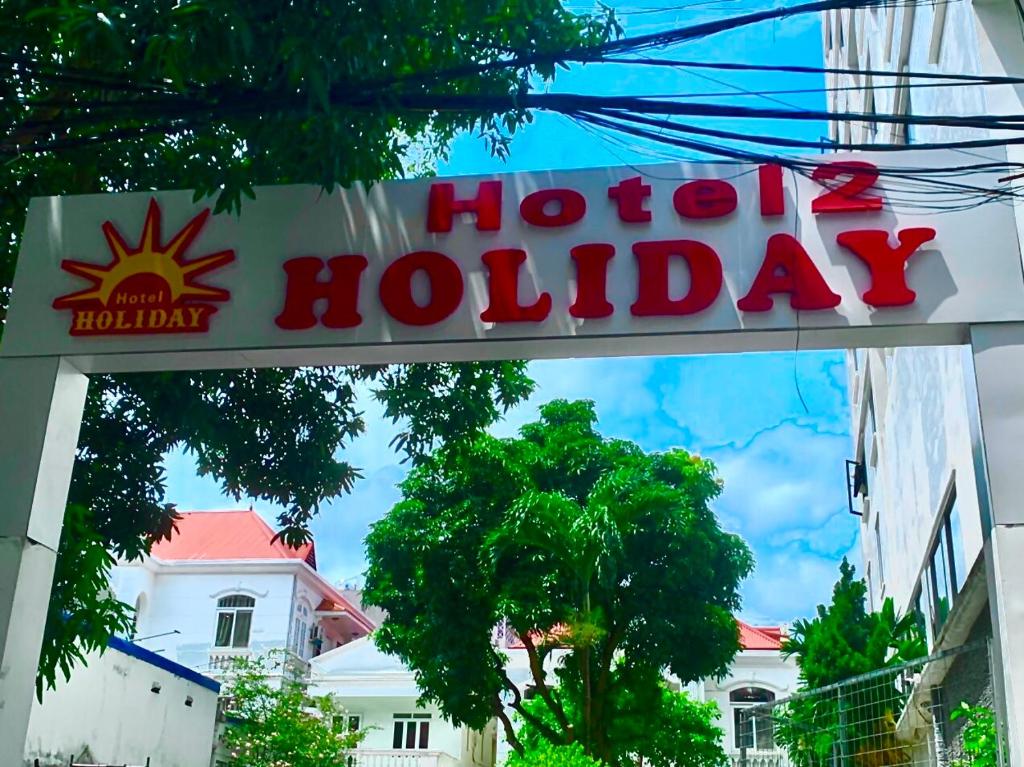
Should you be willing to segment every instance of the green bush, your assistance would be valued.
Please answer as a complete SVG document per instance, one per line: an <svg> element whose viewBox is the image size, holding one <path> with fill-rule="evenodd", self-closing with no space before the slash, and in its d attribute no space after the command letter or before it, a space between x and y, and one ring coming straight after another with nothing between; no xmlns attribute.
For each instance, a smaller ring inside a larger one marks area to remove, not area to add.
<svg viewBox="0 0 1024 767"><path fill-rule="evenodd" d="M953 761L954 767L996 767L999 763L999 752L1000 746L995 717L992 710L983 706L971 706L965 702L961 702L959 707L953 711L950 718L954 721L963 718L967 720L962 731L963 751L966 759Z"/></svg>
<svg viewBox="0 0 1024 767"><path fill-rule="evenodd" d="M581 744L575 743L568 745L554 745L549 742L541 741L534 749L529 749L522 755L513 752L506 763L506 767L604 767L604 763L586 754Z"/></svg>

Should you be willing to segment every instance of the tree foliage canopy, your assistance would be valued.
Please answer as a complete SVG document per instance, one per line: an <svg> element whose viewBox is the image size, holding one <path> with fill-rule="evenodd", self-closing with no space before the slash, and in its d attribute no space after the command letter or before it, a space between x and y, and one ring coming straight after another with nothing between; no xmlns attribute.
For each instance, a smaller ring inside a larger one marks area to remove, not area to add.
<svg viewBox="0 0 1024 767"><path fill-rule="evenodd" d="M738 585L753 567L750 552L740 538L722 531L708 505L722 490L712 463L681 450L648 454L632 442L601 437L591 402L554 401L542 407L540 420L522 427L519 438L498 439L488 435L444 446L414 469L402 485L403 499L369 533L366 599L389 613L376 635L378 644L413 667L422 693L456 721L478 728L498 714L512 743L518 743L501 701L510 695L512 709L553 744L580 742L588 754L618 765L634 736L618 737L616 727L630 696L661 698L662 671L668 670L684 683L725 673L740 643L733 613L739 606ZM496 625L510 626L526 646L534 689L549 717L526 705L492 640ZM564 654L558 672L552 673L553 654Z"/></svg>
<svg viewBox="0 0 1024 767"><path fill-rule="evenodd" d="M725 733L718 724L721 713L716 703L695 701L685 692L672 691L654 669L647 668L622 677L621 682L610 689L605 707L613 714L605 724L608 733L603 740L605 751L603 757L609 764L629 767L641 763L655 767L721 767L729 762L723 747ZM567 717L576 732L581 732L584 725L580 703L584 699L577 674L555 672L562 680L555 694L565 708ZM526 720L518 733L526 754L541 750L550 742L542 729ZM535 697L524 704L530 713L552 730L557 730L558 724L555 716L542 698Z"/></svg>
<svg viewBox="0 0 1024 767"><path fill-rule="evenodd" d="M927 647L915 614L897 615L892 598L886 598L879 612L869 612L866 605L867 588L862 580L856 579L854 567L844 558L830 605L819 605L814 619L795 621L791 635L783 645L783 652L794 657L800 670L801 692L812 691L922 657L927 653ZM897 684L897 673L845 684L843 694L846 704L836 695L812 695L787 703L775 725L775 740L785 746L796 765L818 764L834 756L837 740L844 733L849 750L870 749L868 753L851 753L855 764L874 766L904 763L908 757L895 738L895 725L905 693Z"/></svg>
<svg viewBox="0 0 1024 767"><path fill-rule="evenodd" d="M221 737L221 743L228 753L233 767L335 767L346 764L346 755L365 738L366 732L352 731L346 726L345 711L332 696L311 696L301 684L290 679L284 667L285 659L279 653L264 657L237 659L222 693L227 703L226 710L227 724Z"/></svg>
<svg viewBox="0 0 1024 767"><path fill-rule="evenodd" d="M308 182L328 188L360 179L369 182L432 169L458 131L479 130L497 154L505 154L510 135L529 118L521 108L498 113L469 109L438 114L378 98L357 108L338 106L326 95L397 77L407 91L465 63L571 48L602 41L617 31L612 19L571 14L556 0L412 0L395 4L370 0L297 0L293 2L218 0L8 0L0 5L0 327L5 316L28 199L37 196L182 188L217 197L216 210L236 210L255 185ZM131 622L130 610L97 589L110 567L103 548L128 558L140 556L154 540L171 535L175 511L165 503L162 458L173 449L183 449L233 497L251 496L284 508L278 521L288 542L300 542L320 504L350 490L360 471L344 459L343 449L366 428L355 403L358 386L371 387L391 418L407 424L395 447L413 459L440 440L485 427L532 389L521 362L96 376L92 377L70 496L77 509L61 540L56 591L50 607L39 681L52 684L58 667L66 669ZM555 75L550 57L538 65L478 69L444 80L449 93L512 94ZM199 93L217 95L215 109L198 100L181 115L179 105ZM175 115L161 112L170 97ZM277 111L255 107L281 102Z"/></svg>

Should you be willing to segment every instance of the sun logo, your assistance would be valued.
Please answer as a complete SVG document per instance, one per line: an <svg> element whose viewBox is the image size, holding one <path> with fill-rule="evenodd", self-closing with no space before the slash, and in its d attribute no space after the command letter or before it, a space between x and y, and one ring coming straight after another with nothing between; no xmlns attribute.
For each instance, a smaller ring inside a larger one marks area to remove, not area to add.
<svg viewBox="0 0 1024 767"><path fill-rule="evenodd" d="M199 333L208 331L210 318L217 308L205 302L229 300L230 294L226 290L199 284L197 278L234 260L234 250L226 250L187 261L184 257L186 251L199 234L211 214L207 208L190 221L164 245L161 244L161 211L155 199L151 199L138 246L132 250L110 220L104 223L102 229L113 257L112 261L105 266L70 260L61 261L62 270L92 282L91 287L58 298L52 303L55 309L71 308L73 313L70 334L74 336L169 333Z"/></svg>

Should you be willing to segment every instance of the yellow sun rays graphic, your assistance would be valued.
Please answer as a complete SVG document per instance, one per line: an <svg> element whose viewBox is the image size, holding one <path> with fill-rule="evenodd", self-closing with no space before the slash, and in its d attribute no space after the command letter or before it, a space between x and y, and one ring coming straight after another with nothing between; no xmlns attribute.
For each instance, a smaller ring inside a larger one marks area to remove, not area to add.
<svg viewBox="0 0 1024 767"><path fill-rule="evenodd" d="M130 278L140 275L160 276L168 286L170 303L174 305L187 300L224 301L231 295L225 290L200 284L195 279L234 260L234 250L222 251L188 261L184 259L185 252L198 235L210 215L209 209L205 209L190 221L165 245L161 245L161 211L155 199L151 199L139 244L135 249L130 249L122 236L110 221L104 222L102 229L113 257L112 261L105 266L65 259L61 265L63 270L93 282L92 287L60 297L53 302L54 308L65 308L88 303L99 303L107 307L116 289Z"/></svg>

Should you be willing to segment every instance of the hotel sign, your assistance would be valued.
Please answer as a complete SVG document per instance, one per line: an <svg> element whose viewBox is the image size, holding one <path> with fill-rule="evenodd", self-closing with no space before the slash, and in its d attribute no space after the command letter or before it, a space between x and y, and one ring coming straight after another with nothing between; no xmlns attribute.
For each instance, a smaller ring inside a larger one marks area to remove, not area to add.
<svg viewBox="0 0 1024 767"><path fill-rule="evenodd" d="M682 164L384 183L328 193L306 186L261 188L238 214L211 215L185 191L37 199L31 207L11 305L22 321L4 337L4 356L61 355L87 359L113 355L234 350L242 355L225 364L245 364L244 353L282 348L349 349L337 361L388 360L384 349L444 343L451 359L576 353L553 347L573 338L591 344L579 354L734 349L735 333L761 331L765 349L788 345L779 334L808 332L808 345L842 345L846 329L936 326L951 342L965 323L1024 320L1024 287L1012 210L997 204L937 214L879 175L875 162L893 167L890 157L824 156L806 177L773 165ZM942 166L942 153L900 153L902 164Z"/></svg>

